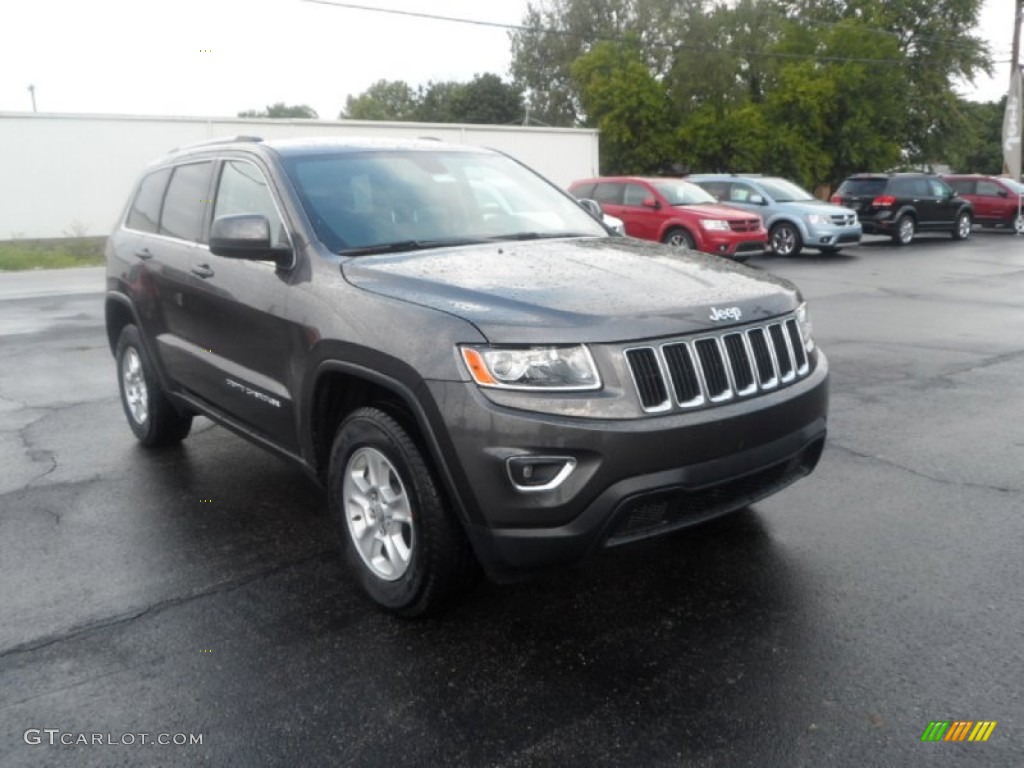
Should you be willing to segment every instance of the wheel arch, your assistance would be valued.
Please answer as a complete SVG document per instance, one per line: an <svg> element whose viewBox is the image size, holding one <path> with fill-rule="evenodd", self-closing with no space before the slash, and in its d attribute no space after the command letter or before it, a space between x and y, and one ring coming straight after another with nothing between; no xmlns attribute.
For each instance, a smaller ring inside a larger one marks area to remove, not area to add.
<svg viewBox="0 0 1024 768"><path fill-rule="evenodd" d="M692 239L696 247L700 247L702 241L696 231L697 227L675 219L673 219L664 223L660 228L658 238L660 242L664 242L666 237L671 230L679 229L685 231Z"/></svg>
<svg viewBox="0 0 1024 768"><path fill-rule="evenodd" d="M109 292L106 297L105 304L105 321L108 343L111 353L115 353L118 340L125 326L130 325L140 326L134 306L129 298L118 292Z"/></svg>
<svg viewBox="0 0 1024 768"><path fill-rule="evenodd" d="M463 525L470 525L472 518L456 477L461 471L452 464L442 443L443 430L434 424L441 417L432 403L425 404L415 390L405 383L386 374L348 362L327 359L316 368L310 388L309 406L304 417L308 438L308 460L315 474L325 485L331 450L338 427L349 414L362 407L375 407L395 419L422 452ZM434 419L430 414L431 410L438 414Z"/></svg>

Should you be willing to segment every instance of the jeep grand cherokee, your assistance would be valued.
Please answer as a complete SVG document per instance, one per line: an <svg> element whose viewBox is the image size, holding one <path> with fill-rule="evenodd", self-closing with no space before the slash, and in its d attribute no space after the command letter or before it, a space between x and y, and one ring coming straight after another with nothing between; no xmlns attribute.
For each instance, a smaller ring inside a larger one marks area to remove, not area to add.
<svg viewBox="0 0 1024 768"><path fill-rule="evenodd" d="M301 465L326 487L328 505L351 570L365 591L383 608L405 615L424 615L470 584L479 566L499 581L575 560L601 549L678 529L746 506L809 473L819 459L826 433L827 363L815 345L800 293L788 282L708 256L609 235L607 230L557 187L501 153L429 141L263 140L240 138L177 150L145 169L108 244L107 329L128 424L145 447L181 442L198 413Z"/></svg>

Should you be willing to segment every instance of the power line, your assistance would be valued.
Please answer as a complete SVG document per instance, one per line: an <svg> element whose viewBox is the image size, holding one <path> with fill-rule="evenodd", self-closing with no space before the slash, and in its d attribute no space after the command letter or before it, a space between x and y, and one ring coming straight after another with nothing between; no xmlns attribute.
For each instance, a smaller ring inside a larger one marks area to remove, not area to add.
<svg viewBox="0 0 1024 768"><path fill-rule="evenodd" d="M584 34L567 30L535 28L526 25L496 22L400 9L375 7L335 0L301 0L304 2L354 10L491 28L591 39L595 42L632 42L629 38L618 36L600 36L592 38ZM907 59L837 56L827 56L811 53L792 53L773 51L755 51L685 43L674 44L664 43L653 43L657 47L664 48L675 52L688 50L701 52L726 53L742 56L797 60L808 59L823 62L836 62L905 65Z"/></svg>

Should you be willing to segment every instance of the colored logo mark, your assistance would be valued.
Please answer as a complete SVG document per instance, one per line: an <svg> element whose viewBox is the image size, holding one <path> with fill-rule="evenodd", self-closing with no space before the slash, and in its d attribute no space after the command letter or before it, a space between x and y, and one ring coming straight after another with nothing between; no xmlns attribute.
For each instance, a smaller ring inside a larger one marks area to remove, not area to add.
<svg viewBox="0 0 1024 768"><path fill-rule="evenodd" d="M939 741L954 741L958 742L967 741L988 741L998 721L931 721L919 740L932 742Z"/></svg>

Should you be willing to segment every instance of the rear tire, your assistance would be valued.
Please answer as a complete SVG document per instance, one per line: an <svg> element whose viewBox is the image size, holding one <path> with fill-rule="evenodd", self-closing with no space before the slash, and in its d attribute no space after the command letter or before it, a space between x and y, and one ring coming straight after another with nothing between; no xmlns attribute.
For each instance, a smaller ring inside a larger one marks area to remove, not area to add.
<svg viewBox="0 0 1024 768"><path fill-rule="evenodd" d="M695 245L692 235L686 230L680 227L676 227L669 230L665 235L663 239L663 243L675 247L684 247L695 251Z"/></svg>
<svg viewBox="0 0 1024 768"><path fill-rule="evenodd" d="M437 612L457 594L474 586L480 572L462 527L450 509L420 451L404 428L394 418L375 408L360 408L347 417L338 429L332 449L328 471L329 508L351 572L366 594L383 609L407 617L418 617Z"/></svg>
<svg viewBox="0 0 1024 768"><path fill-rule="evenodd" d="M193 415L180 413L168 400L161 389L152 364L141 341L141 336L135 325L127 325L122 329L116 348L116 356L121 402L130 427L141 444L150 449L177 444L189 434Z"/></svg>
<svg viewBox="0 0 1024 768"><path fill-rule="evenodd" d="M971 215L965 211L959 214L957 218L955 227L952 233L953 240L962 240L966 239L971 235L972 223Z"/></svg>
<svg viewBox="0 0 1024 768"><path fill-rule="evenodd" d="M913 241L916 231L916 223L912 216L905 214L898 219L893 237L893 242L899 246L907 246Z"/></svg>

